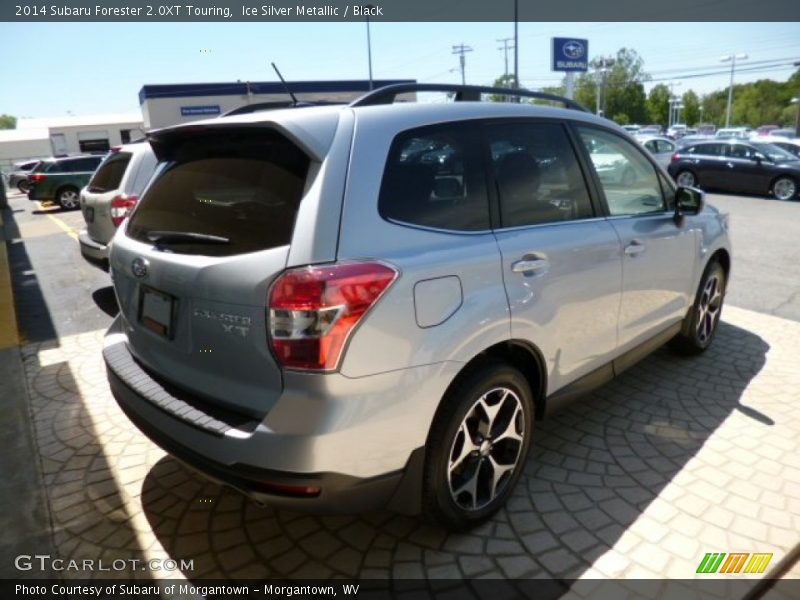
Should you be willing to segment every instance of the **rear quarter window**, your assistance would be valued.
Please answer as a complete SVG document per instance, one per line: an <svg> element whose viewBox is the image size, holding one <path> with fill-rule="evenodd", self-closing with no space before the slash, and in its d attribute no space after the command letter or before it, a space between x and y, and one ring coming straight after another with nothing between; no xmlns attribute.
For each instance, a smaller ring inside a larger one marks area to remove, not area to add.
<svg viewBox="0 0 800 600"><path fill-rule="evenodd" d="M88 185L88 192L102 193L119 189L123 177L132 157L131 153L119 152L108 156L93 175Z"/></svg>
<svg viewBox="0 0 800 600"><path fill-rule="evenodd" d="M129 222L127 233L131 238L150 244L159 233L196 234L221 238L227 243L199 243L174 239L163 248L172 252L217 256L227 256L264 250L290 244L296 215L304 190L310 160L297 146L278 134L260 132L256 135L207 135L198 139L189 139L176 149L148 188Z"/></svg>
<svg viewBox="0 0 800 600"><path fill-rule="evenodd" d="M477 134L469 126L462 124L445 124L410 130L399 134L392 143L382 179L378 203L379 214L386 220L412 225L455 231L480 231L490 229L488 201L485 182L485 172L482 162Z"/></svg>

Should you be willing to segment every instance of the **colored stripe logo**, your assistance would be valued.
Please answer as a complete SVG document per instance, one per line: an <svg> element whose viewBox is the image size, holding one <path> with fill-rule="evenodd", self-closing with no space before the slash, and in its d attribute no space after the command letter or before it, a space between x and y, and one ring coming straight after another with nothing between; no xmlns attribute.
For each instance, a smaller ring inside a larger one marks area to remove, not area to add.
<svg viewBox="0 0 800 600"><path fill-rule="evenodd" d="M706 553L697 568L696 573L707 574L713 574L717 573L728 574L749 573L755 574L763 573L774 555L770 553Z"/></svg>

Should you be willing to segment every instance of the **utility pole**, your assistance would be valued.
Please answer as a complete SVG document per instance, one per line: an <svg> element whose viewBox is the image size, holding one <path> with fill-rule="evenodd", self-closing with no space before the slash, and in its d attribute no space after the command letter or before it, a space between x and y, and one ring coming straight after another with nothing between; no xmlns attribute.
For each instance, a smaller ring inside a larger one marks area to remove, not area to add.
<svg viewBox="0 0 800 600"><path fill-rule="evenodd" d="M605 103L605 95L606 75L609 70L616 62L614 58L610 57L601 57L591 62L591 66L595 68L596 78L596 115L603 115Z"/></svg>
<svg viewBox="0 0 800 600"><path fill-rule="evenodd" d="M514 0L514 88L519 90L520 84L519 75L518 50L519 46L518 31L518 0ZM517 97L516 102L520 101L519 97Z"/></svg>
<svg viewBox="0 0 800 600"><path fill-rule="evenodd" d="M460 69L461 71L462 85L466 85L465 76L465 54L474 50L469 46L467 46L462 43L461 44L452 46L452 54L459 55Z"/></svg>
<svg viewBox="0 0 800 600"><path fill-rule="evenodd" d="M720 62L731 62L731 66L729 90L727 103L726 116L726 121L725 126L727 129L730 125L733 101L733 91L735 67L737 59L740 60L746 60L749 56L746 54L732 54L721 57Z"/></svg>
<svg viewBox="0 0 800 600"><path fill-rule="evenodd" d="M511 37L499 39L495 41L502 43L504 45L497 49L504 51L504 80L506 81L506 85L508 85L509 66L508 59L508 51L516 46L508 44L515 38Z"/></svg>
<svg viewBox="0 0 800 600"><path fill-rule="evenodd" d="M369 91L373 91L373 76L372 65L371 42L370 21L369 14L369 10L368 10L366 17L367 42L368 56ZM366 8L371 9L374 7L368 4Z"/></svg>

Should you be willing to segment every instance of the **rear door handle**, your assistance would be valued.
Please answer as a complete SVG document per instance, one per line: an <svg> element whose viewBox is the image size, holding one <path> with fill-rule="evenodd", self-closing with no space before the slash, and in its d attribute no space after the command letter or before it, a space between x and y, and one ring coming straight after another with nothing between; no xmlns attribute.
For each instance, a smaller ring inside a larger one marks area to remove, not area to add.
<svg viewBox="0 0 800 600"><path fill-rule="evenodd" d="M636 256L642 253L646 250L646 246L639 240L632 240L624 249L625 255L630 256Z"/></svg>
<svg viewBox="0 0 800 600"><path fill-rule="evenodd" d="M530 273L543 274L549 267L549 261L544 258L524 258L511 264L511 271L517 273Z"/></svg>

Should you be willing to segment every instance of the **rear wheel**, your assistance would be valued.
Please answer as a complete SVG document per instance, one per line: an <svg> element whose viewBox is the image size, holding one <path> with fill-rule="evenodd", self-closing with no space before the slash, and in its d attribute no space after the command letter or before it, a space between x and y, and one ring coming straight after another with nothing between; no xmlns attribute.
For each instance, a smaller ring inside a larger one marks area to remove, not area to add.
<svg viewBox="0 0 800 600"><path fill-rule="evenodd" d="M695 187L697 184L697 178L693 172L688 170L683 170L678 173L676 177L676 182L679 186L684 187Z"/></svg>
<svg viewBox="0 0 800 600"><path fill-rule="evenodd" d="M790 177L780 177L773 182L771 190L772 193L775 198L781 200L789 200L793 198L797 195L798 188L795 180Z"/></svg>
<svg viewBox="0 0 800 600"><path fill-rule="evenodd" d="M724 299L726 284L726 277L724 269L718 262L714 261L707 266L700 284L693 307L685 319L681 331L671 342L672 347L683 354L699 354L709 347L716 333Z"/></svg>
<svg viewBox="0 0 800 600"><path fill-rule="evenodd" d="M71 210L79 208L79 198L78 189L68 186L63 188L62 188L57 192L56 201L64 210Z"/></svg>
<svg viewBox="0 0 800 600"><path fill-rule="evenodd" d="M448 393L432 427L427 450L423 497L425 514L439 524L454 530L463 530L482 522L501 508L510 495L520 476L529 450L533 425L533 399L527 380L518 370L505 364L492 362L481 367L458 382Z"/></svg>

